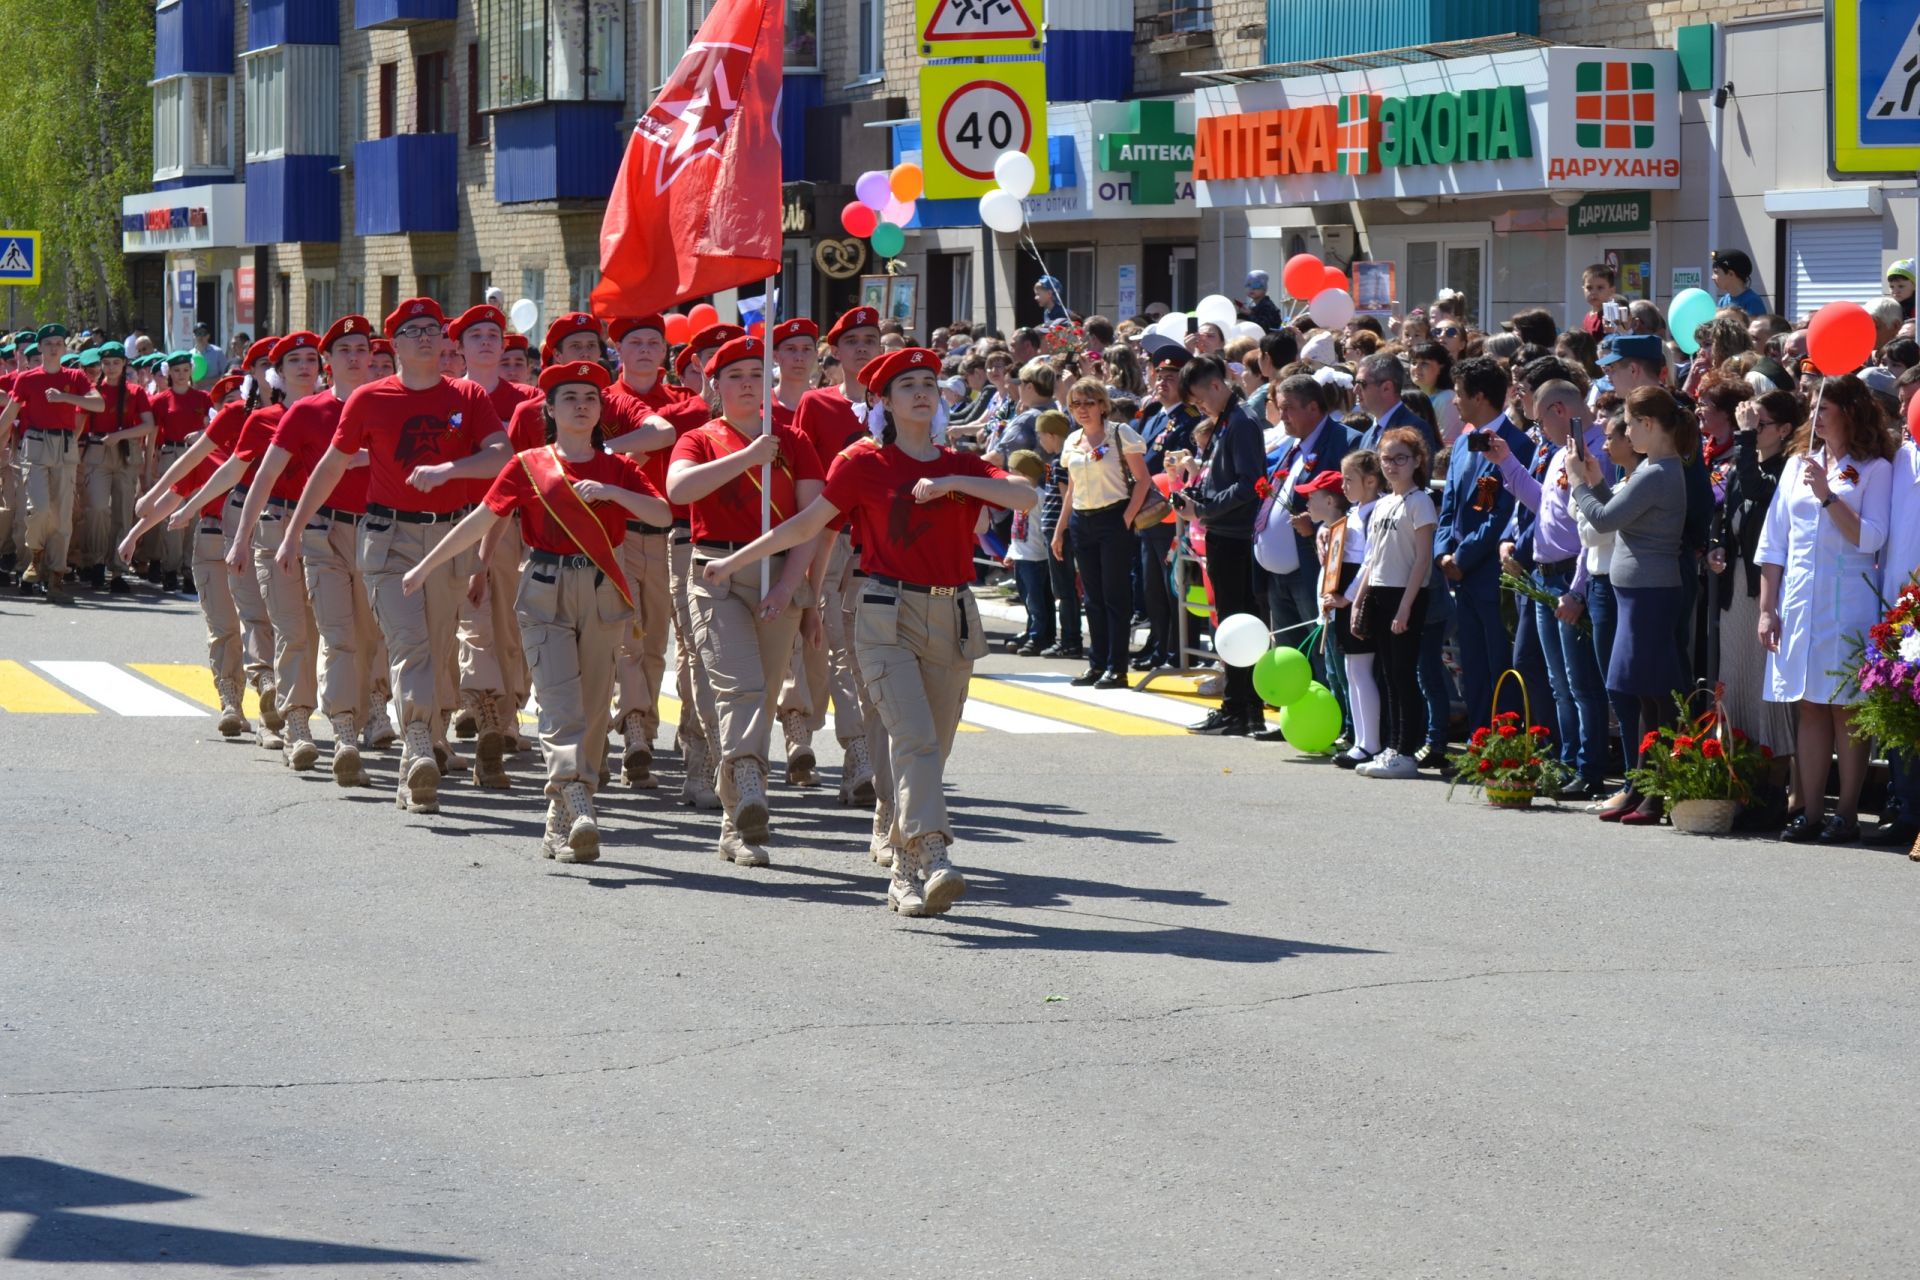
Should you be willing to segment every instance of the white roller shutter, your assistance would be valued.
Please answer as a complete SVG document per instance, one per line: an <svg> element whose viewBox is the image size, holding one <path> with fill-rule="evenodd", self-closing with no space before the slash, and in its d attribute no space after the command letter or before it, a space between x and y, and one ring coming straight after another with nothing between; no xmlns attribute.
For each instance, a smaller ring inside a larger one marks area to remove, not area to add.
<svg viewBox="0 0 1920 1280"><path fill-rule="evenodd" d="M1884 291L1881 273L1883 231L1880 219L1791 220L1788 225L1788 275L1785 314L1795 321L1803 320L1826 304L1840 299L1864 304Z"/></svg>

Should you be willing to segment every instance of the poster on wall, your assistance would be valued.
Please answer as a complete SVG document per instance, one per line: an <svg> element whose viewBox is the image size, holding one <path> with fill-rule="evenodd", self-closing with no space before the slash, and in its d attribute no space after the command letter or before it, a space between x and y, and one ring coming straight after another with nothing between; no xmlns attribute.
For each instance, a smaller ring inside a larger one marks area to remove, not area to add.
<svg viewBox="0 0 1920 1280"><path fill-rule="evenodd" d="M1397 294L1395 264L1389 261L1362 261L1352 263L1352 272L1357 312L1379 316L1392 316L1397 310Z"/></svg>
<svg viewBox="0 0 1920 1280"><path fill-rule="evenodd" d="M1118 267L1118 287L1115 320L1126 320L1138 314L1138 268L1132 264L1123 264Z"/></svg>

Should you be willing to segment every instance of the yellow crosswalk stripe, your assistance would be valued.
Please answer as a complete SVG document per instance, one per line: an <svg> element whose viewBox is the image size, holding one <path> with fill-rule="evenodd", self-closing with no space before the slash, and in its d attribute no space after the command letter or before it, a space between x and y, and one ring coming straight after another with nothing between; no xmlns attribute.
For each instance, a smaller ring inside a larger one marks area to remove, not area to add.
<svg viewBox="0 0 1920 1280"><path fill-rule="evenodd" d="M10 713L47 714L95 714L94 708L69 694L53 683L32 672L17 661L0 659L0 709Z"/></svg>
<svg viewBox="0 0 1920 1280"><path fill-rule="evenodd" d="M210 671L204 665L180 663L128 663L129 668L166 688L213 710L220 710L220 703ZM258 694L249 686L243 694L243 713L250 717L257 717L260 712Z"/></svg>
<svg viewBox="0 0 1920 1280"><path fill-rule="evenodd" d="M970 682L969 696L984 702L1082 726L1097 731L1129 736L1169 736L1182 734L1183 730L1176 726L1123 712L1114 711L985 677L974 677Z"/></svg>

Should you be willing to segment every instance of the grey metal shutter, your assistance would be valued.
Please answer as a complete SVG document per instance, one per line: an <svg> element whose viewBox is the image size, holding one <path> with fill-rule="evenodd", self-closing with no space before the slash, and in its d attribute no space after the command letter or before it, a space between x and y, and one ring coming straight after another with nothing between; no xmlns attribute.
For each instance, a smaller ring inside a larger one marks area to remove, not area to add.
<svg viewBox="0 0 1920 1280"><path fill-rule="evenodd" d="M1882 223L1877 217L1815 220L1793 219L1788 224L1788 274L1785 313L1790 319L1803 320L1829 302L1845 300L1864 304L1884 291L1881 269L1883 237Z"/></svg>

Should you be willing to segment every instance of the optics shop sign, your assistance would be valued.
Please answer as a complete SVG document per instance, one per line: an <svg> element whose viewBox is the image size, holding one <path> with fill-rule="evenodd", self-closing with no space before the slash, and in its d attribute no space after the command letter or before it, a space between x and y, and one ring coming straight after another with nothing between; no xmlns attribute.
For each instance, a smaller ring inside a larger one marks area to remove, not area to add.
<svg viewBox="0 0 1920 1280"><path fill-rule="evenodd" d="M1553 189L1594 190L1672 188L1680 183L1676 54L1671 51L1553 47L1363 71L1204 88L1198 93L1193 172L1203 208Z"/></svg>

